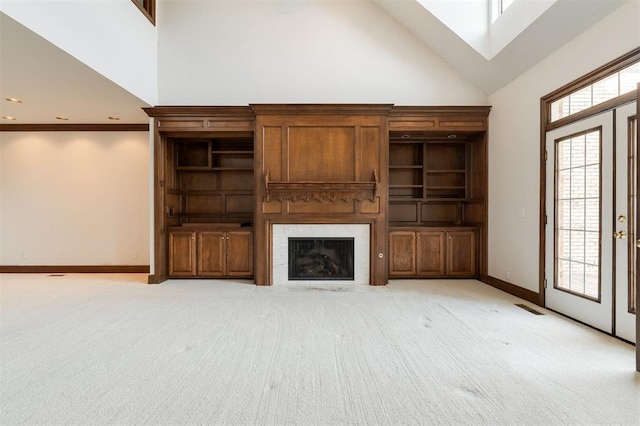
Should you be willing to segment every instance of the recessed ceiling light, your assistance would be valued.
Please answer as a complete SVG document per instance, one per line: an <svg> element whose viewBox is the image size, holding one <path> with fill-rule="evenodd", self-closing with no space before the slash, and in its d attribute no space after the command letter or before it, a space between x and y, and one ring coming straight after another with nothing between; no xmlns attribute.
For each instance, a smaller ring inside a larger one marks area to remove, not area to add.
<svg viewBox="0 0 640 426"><path fill-rule="evenodd" d="M16 98L6 98L6 101L13 103L22 103L22 101Z"/></svg>
<svg viewBox="0 0 640 426"><path fill-rule="evenodd" d="M3 116L2 118L6 120L16 120L16 118L11 116Z"/></svg>
<svg viewBox="0 0 640 426"><path fill-rule="evenodd" d="M116 116L109 116L108 119L111 120L120 120L120 118Z"/></svg>
<svg viewBox="0 0 640 426"><path fill-rule="evenodd" d="M62 116L56 116L56 119L61 120L65 120L63 121L69 120L69 118Z"/></svg>

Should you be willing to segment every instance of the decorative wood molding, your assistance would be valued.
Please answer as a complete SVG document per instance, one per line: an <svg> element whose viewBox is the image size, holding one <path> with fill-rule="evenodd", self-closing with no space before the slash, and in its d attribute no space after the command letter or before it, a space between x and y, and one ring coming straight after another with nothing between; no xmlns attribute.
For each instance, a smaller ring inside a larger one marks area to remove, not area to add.
<svg viewBox="0 0 640 426"><path fill-rule="evenodd" d="M441 132L465 133L484 131L488 128L487 119L491 106L472 106L456 107L442 106L436 107L414 106L394 106L389 113L389 128L391 132L397 131L403 134L413 134L418 137Z"/></svg>
<svg viewBox="0 0 640 426"><path fill-rule="evenodd" d="M248 106L158 106L142 108L149 117L174 117L178 118L187 117L237 117L254 118L254 111Z"/></svg>
<svg viewBox="0 0 640 426"><path fill-rule="evenodd" d="M265 176L266 198L267 203L273 199L281 201L303 201L307 202L314 201L320 202L327 201L333 202L338 201L348 202L353 201L361 202L365 199L374 203L377 191L378 179L375 169L373 172L373 181L369 182L303 182L269 181L269 171Z"/></svg>
<svg viewBox="0 0 640 426"><path fill-rule="evenodd" d="M55 132L59 131L74 132L91 131L100 132L119 131L117 132L138 131L150 131L148 122L147 124L0 124L0 132Z"/></svg>
<svg viewBox="0 0 640 426"><path fill-rule="evenodd" d="M393 106L389 114L390 117L413 115L429 115L443 117L477 115L488 116L491 106Z"/></svg>
<svg viewBox="0 0 640 426"><path fill-rule="evenodd" d="M149 265L0 265L0 273L149 273L150 269Z"/></svg>
<svg viewBox="0 0 640 426"><path fill-rule="evenodd" d="M515 285L491 276L483 275L480 279L480 281L493 287L510 294L542 307L544 307L543 300L540 293L536 293L532 291Z"/></svg>
<svg viewBox="0 0 640 426"><path fill-rule="evenodd" d="M171 136L180 137L192 137L197 134L203 137L214 137L226 134L228 138L229 132L234 132L241 136L248 134L251 136L255 126L255 116L252 110L247 106L222 107L218 106L160 106L158 107L142 108L148 115L156 118L156 126L159 131Z"/></svg>
<svg viewBox="0 0 640 426"><path fill-rule="evenodd" d="M377 115L388 115L394 104L250 104L250 107L256 115L345 115L354 114Z"/></svg>

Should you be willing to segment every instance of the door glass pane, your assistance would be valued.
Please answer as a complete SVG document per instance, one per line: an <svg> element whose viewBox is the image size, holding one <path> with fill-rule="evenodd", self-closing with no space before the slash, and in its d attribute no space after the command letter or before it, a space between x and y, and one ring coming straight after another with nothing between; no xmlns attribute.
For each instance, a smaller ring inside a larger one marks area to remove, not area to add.
<svg viewBox="0 0 640 426"><path fill-rule="evenodd" d="M600 224L601 220L600 207L600 156L601 134L600 130L593 130L585 133L556 141L555 188L555 282L554 287L599 301L600 295Z"/></svg>
<svg viewBox="0 0 640 426"><path fill-rule="evenodd" d="M637 266L637 251L636 242L640 237L637 231L636 215L637 199L637 179L638 175L637 152L637 119L635 118L629 121L629 131L628 150L629 154L628 167L628 176L629 174L628 189L629 196L628 203L628 229L629 235L628 258L629 260L628 265L629 269L628 280L629 302L629 312L636 313L636 306Z"/></svg>

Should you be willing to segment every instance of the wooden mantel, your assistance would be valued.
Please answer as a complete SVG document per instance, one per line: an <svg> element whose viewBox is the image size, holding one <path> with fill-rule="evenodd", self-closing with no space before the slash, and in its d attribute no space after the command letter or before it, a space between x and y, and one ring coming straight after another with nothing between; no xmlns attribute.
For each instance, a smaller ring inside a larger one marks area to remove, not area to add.
<svg viewBox="0 0 640 426"><path fill-rule="evenodd" d="M269 180L269 172L265 177L266 201L269 202L273 199L280 201L292 201L290 202L303 201L307 202L314 201L321 202L328 201L333 202L337 201L348 202L354 201L361 202L364 200L374 202L376 197L378 180L377 173L373 169L371 182L327 182L323 181L311 182L307 181L297 182L288 182L284 181L276 182Z"/></svg>

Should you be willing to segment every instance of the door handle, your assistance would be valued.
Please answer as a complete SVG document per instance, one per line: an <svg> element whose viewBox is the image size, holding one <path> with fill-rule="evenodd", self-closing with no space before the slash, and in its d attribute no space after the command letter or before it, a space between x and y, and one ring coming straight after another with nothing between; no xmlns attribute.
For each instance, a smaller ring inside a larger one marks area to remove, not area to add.
<svg viewBox="0 0 640 426"><path fill-rule="evenodd" d="M622 231L616 232L614 234L614 238L621 239L625 239L627 235L625 231L623 229Z"/></svg>

